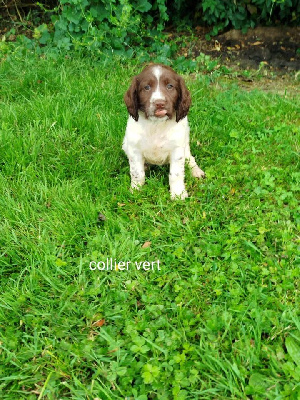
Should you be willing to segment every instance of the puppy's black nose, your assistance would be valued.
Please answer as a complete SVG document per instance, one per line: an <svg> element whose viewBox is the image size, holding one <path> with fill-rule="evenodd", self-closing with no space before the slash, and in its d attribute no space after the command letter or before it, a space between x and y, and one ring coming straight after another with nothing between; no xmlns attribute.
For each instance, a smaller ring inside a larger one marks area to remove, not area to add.
<svg viewBox="0 0 300 400"><path fill-rule="evenodd" d="M165 105L165 102L161 101L157 101L156 103L155 101L155 105L157 109L164 109Z"/></svg>

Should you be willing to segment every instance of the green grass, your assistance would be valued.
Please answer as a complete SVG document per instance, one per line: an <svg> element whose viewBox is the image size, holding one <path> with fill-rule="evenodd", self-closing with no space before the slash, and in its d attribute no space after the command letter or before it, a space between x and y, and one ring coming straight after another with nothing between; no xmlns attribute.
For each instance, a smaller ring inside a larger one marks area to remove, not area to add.
<svg viewBox="0 0 300 400"><path fill-rule="evenodd" d="M187 170L187 187L191 197L182 202L170 200L168 189L168 168L151 168L142 191L131 194L128 162L121 148L127 117L123 96L132 75L141 70L135 66L97 64L83 59L52 61L26 57L22 60L3 61L0 67L0 187L1 294L0 299L0 399L7 399L216 399L300 399L299 246L297 249L299 176L299 98L289 93L284 96L257 91L245 92L236 85L223 83L199 74L186 78L194 100L190 115L192 151L208 179L195 181ZM91 261L104 261L108 258L131 263L129 270L92 271L89 267ZM135 269L135 262L159 260L160 270L147 271Z"/></svg>

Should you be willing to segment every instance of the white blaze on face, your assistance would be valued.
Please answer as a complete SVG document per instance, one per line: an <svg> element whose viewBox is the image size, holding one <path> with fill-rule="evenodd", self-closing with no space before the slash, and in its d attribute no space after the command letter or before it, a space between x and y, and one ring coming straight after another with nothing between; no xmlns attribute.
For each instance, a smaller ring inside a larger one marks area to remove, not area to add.
<svg viewBox="0 0 300 400"><path fill-rule="evenodd" d="M157 81L157 84L155 90L152 94L150 100L150 107L154 116L155 117L162 118L166 117L167 113L168 112L164 109L160 108L156 108L157 103L166 101L166 99L164 95L161 90L160 81L160 80L162 73L162 68L159 66L155 66L152 71Z"/></svg>
<svg viewBox="0 0 300 400"><path fill-rule="evenodd" d="M153 68L153 73L155 77L157 80L157 86L155 90L152 94L150 101L152 104L156 101L160 100L164 101L166 100L165 97L161 91L160 86L160 78L162 74L162 68L159 66L157 66Z"/></svg>

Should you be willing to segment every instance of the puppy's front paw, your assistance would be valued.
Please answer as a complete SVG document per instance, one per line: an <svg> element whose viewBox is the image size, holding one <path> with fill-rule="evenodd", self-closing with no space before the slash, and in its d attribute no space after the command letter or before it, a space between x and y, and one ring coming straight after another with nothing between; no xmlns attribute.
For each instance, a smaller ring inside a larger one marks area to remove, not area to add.
<svg viewBox="0 0 300 400"><path fill-rule="evenodd" d="M193 177L198 178L205 178L205 172L202 170L196 165L191 169L192 175Z"/></svg>
<svg viewBox="0 0 300 400"><path fill-rule="evenodd" d="M137 179L136 180L136 176L135 179L131 179L131 189L138 190L145 184L145 177L143 176L141 177Z"/></svg>
<svg viewBox="0 0 300 400"><path fill-rule="evenodd" d="M186 190L182 191L184 192L179 193L171 192L171 199L174 200L183 200L188 197L188 194Z"/></svg>
<svg viewBox="0 0 300 400"><path fill-rule="evenodd" d="M140 190L143 185L142 183L131 183L130 192L132 193L137 190L138 191Z"/></svg>

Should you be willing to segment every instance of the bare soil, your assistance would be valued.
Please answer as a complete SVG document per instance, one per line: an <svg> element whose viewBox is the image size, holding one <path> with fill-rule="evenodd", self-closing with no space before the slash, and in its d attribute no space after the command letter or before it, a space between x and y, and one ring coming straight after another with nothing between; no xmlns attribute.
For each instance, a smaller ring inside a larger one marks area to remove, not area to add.
<svg viewBox="0 0 300 400"><path fill-rule="evenodd" d="M232 30L213 38L209 42L205 37L207 30L206 28L196 28L195 32L197 39L191 41L192 56L197 57L201 53L209 55L213 58L219 58L223 64L227 65L234 68L251 69L258 69L262 62L267 68L285 73L296 71L300 71L300 27L284 27L258 27L250 30L245 34L238 30Z"/></svg>

